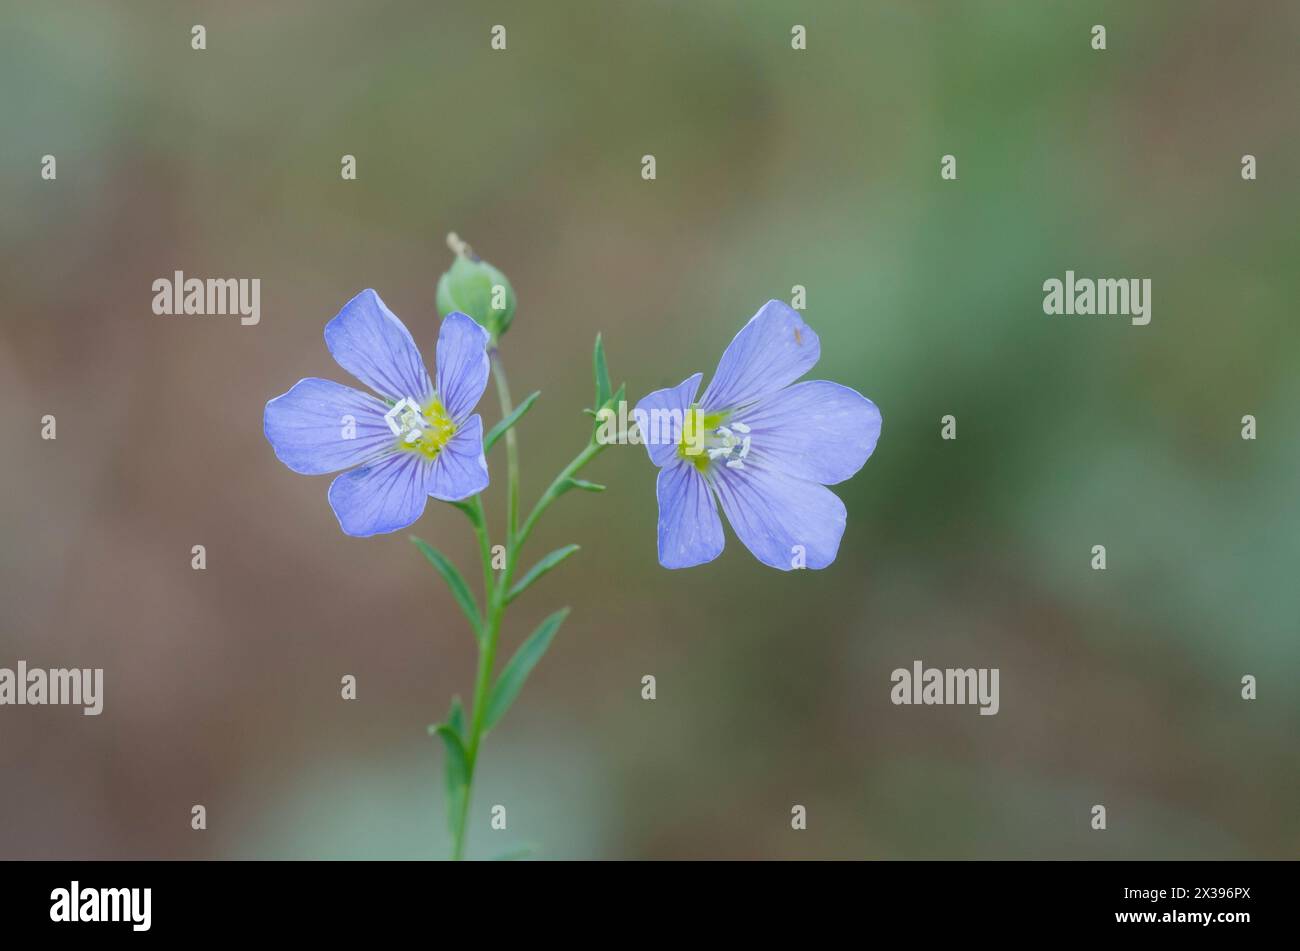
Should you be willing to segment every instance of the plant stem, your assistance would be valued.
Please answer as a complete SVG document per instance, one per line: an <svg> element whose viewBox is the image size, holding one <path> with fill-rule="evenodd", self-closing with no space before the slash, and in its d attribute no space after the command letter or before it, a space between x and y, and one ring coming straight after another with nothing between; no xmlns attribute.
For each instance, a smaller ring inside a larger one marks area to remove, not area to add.
<svg viewBox="0 0 1300 951"><path fill-rule="evenodd" d="M537 502L514 539L514 545L511 555L517 554L529 536L538 519L554 500L566 491L566 483L572 478L589 462L605 448L603 444L598 443L593 436L586 447L559 474ZM513 560L513 556L507 559L508 566Z"/></svg>
<svg viewBox="0 0 1300 951"><path fill-rule="evenodd" d="M505 580L490 594L484 636L479 646L478 666L473 701L470 734L466 749L466 782L464 792L465 801L459 815L459 820L453 843L453 860L463 859L465 834L470 808L470 802L478 751L482 737L488 696L504 605Z"/></svg>
<svg viewBox="0 0 1300 951"><path fill-rule="evenodd" d="M514 426L505 433L507 456L508 495L507 504L507 549L511 548L518 525L518 505L519 475L517 441ZM509 416L513 409L509 386L499 352L494 344L489 352L503 419Z"/></svg>
<svg viewBox="0 0 1300 951"><path fill-rule="evenodd" d="M465 798L453 840L453 860L463 859L465 834L470 808L470 800L479 747L481 743L493 668L505 604L505 596L513 571L514 548L513 541L517 527L519 470L516 434L512 428L505 433L507 453L507 493L506 566L499 581L495 577L491 564L491 546L485 519L480 533L480 552L483 563L485 594L482 638L479 642L478 664L472 706L470 733L466 745L466 775ZM503 420L514 410L503 363L494 341L489 352ZM481 498L477 504L482 514Z"/></svg>
<svg viewBox="0 0 1300 951"><path fill-rule="evenodd" d="M507 595L514 576L519 554L539 518L556 498L568 489L567 482L605 447L592 437L587 445L553 481L535 505L520 528L518 524L518 493L519 473L515 432L513 428L506 431L508 492L505 566L499 578L494 574L491 564L491 546L480 495L474 500L480 518L478 532L484 574L485 602L469 735L466 739L466 781L463 793L465 798L453 837L452 860L461 860L464 856L464 844L478 754L482 740L496 654ZM494 345L490 352L503 420L513 411L504 366Z"/></svg>
<svg viewBox="0 0 1300 951"><path fill-rule="evenodd" d="M474 497L472 504L477 516L477 523L475 529L479 543L480 553L483 569L485 611L493 596L494 586L494 578L491 568L491 545L482 498L481 494ZM483 625L486 620L486 616L480 616L480 630L483 630Z"/></svg>

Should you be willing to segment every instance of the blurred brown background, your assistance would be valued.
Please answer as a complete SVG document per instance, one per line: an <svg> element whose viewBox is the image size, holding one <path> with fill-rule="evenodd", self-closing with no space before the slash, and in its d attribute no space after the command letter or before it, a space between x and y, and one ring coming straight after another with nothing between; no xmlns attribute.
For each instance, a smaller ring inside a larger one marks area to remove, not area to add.
<svg viewBox="0 0 1300 951"><path fill-rule="evenodd" d="M531 555L576 540L584 549L512 608L506 650L559 604L575 610L482 759L469 853L480 857L533 844L541 857L1294 857L1297 852L1297 498L1297 33L1294 3L566 2L0 4L0 525L0 665L105 667L105 714L60 707L0 707L0 857L427 857L445 855L440 750L424 731L473 680L473 640L443 586L402 534L363 541L342 536L324 498L329 478L305 479L279 465L261 432L262 406L304 375L349 381L324 350L322 326L358 289L376 287L433 361L435 278L450 260L442 236L455 229L510 275L521 305L504 350L516 395L544 391L521 431L526 505L586 438L591 338L603 331L613 372L635 397L714 366L727 341L764 301L803 283L825 356L814 374L859 388L884 411L878 453L840 492L850 516L839 559L827 572L780 574L760 566L734 538L715 564L670 574L655 563L654 470L638 447L609 450L589 472L608 493L563 499L540 525ZM1001 713L889 704L889 672L913 662L1001 668ZM1065 273L1153 279L1153 323L1043 316L1042 282ZM189 276L260 278L262 321L153 315L151 282L180 269ZM473 539L460 513L433 504L415 528L476 575ZM508 832L487 829L491 804L508 806ZM1089 830L1091 804L1108 806L1108 831ZM1259 181L1240 180L1241 154L1258 156ZM958 441L939 440L939 417L957 415ZM943 153L958 156L958 181L939 180ZM1259 677L1259 700L1240 700L1241 675ZM1088 569L1093 544L1108 546L1108 571ZM491 25L507 26L508 50L489 50ZM1092 24L1107 25L1108 50L1089 48ZM192 804L208 807L208 830L190 830ZM357 156L358 180L340 180L341 155ZM808 807L808 831L789 828L794 803ZM1245 413L1259 418L1258 441L1239 438ZM356 703L338 697L346 673L360 682ZM808 50L790 50L794 23L808 27ZM57 181L40 180L42 155L57 156ZM658 700L639 699L645 673L658 677ZM45 413L57 415L58 440L39 439ZM193 544L207 546L207 571L190 570ZM644 153L657 156L657 182L640 179ZM207 26L207 50L189 48L194 23ZM501 478L489 498L499 528Z"/></svg>

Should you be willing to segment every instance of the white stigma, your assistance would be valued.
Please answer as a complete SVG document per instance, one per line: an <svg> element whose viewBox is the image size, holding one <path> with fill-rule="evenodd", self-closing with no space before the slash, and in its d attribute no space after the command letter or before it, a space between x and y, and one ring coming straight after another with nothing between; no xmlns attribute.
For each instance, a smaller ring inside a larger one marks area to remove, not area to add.
<svg viewBox="0 0 1300 951"><path fill-rule="evenodd" d="M410 398L404 398L399 401L385 414L384 419L393 434L402 438L404 443L413 444L421 438L428 423L416 402Z"/></svg>
<svg viewBox="0 0 1300 951"><path fill-rule="evenodd" d="M710 460L724 459L727 468L736 469L744 469L744 459L748 456L751 446L750 426L740 422L733 422L731 427L723 426L715 430L721 441L707 450Z"/></svg>

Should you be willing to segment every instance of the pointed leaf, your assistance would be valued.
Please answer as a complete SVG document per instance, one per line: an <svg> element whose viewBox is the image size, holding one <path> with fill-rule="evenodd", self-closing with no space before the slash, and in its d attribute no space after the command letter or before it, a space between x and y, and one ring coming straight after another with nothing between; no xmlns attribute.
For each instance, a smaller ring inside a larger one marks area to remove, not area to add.
<svg viewBox="0 0 1300 951"><path fill-rule="evenodd" d="M459 827L461 813L465 807L468 796L468 758L460 733L447 724L439 724L433 729L443 741L445 750L445 762L444 766L447 798L447 807L449 828L454 836Z"/></svg>
<svg viewBox="0 0 1300 951"><path fill-rule="evenodd" d="M612 410L617 411L618 407L625 397L625 384L621 384L620 388L609 396L604 406Z"/></svg>
<svg viewBox="0 0 1300 951"><path fill-rule="evenodd" d="M453 696L447 723L450 726L463 738L465 734L464 710L459 696Z"/></svg>
<svg viewBox="0 0 1300 951"><path fill-rule="evenodd" d="M470 622L476 637L479 638L481 624L479 612L473 596L462 575L448 559L427 543L415 536L411 536L411 540L445 580L455 599Z"/></svg>
<svg viewBox="0 0 1300 951"><path fill-rule="evenodd" d="M596 409L585 408L581 411L595 419L595 428L598 432L608 413L616 413L617 409L624 399L625 391L625 384L620 386L619 390L610 395L603 405L598 405Z"/></svg>
<svg viewBox="0 0 1300 951"><path fill-rule="evenodd" d="M551 552L531 568L518 583L514 585L508 594L506 600L507 605L521 594L538 579L557 565L571 554L579 550L579 545L572 544Z"/></svg>
<svg viewBox="0 0 1300 951"><path fill-rule="evenodd" d="M505 714L519 693L528 676L549 647L557 630L569 612L567 607L547 617L520 647L504 668L490 694L485 721L485 729L491 729Z"/></svg>
<svg viewBox="0 0 1300 951"><path fill-rule="evenodd" d="M484 439L484 453L486 454L492 447L511 427L515 425L530 408L540 395L540 390L531 394L520 403L509 415L493 426Z"/></svg>
<svg viewBox="0 0 1300 951"><path fill-rule="evenodd" d="M570 478L561 484L557 492L556 498L573 489L578 489L591 492L601 492L607 490L605 485L576 478Z"/></svg>
<svg viewBox="0 0 1300 951"><path fill-rule="evenodd" d="M611 394L612 389L601 335L598 334L595 341L593 361L595 384L595 405L597 409L605 405Z"/></svg>
<svg viewBox="0 0 1300 951"><path fill-rule="evenodd" d="M456 695L452 700L447 720L443 723L430 724L427 728L428 736L436 736L443 726L449 726L463 739L465 735L465 728L464 712L460 696Z"/></svg>

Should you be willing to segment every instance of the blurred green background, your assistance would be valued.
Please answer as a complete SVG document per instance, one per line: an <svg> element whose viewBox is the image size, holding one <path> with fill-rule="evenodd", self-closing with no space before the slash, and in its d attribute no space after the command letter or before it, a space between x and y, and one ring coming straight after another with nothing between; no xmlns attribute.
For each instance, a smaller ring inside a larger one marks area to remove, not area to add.
<svg viewBox="0 0 1300 951"><path fill-rule="evenodd" d="M576 540L584 549L512 607L505 650L561 604L574 612L483 756L469 850L479 858L533 844L542 858L1295 857L1300 844L1297 566L1300 562L1297 177L1300 7L1291 2L500 2L0 4L0 430L7 450L0 485L0 665L104 666L105 714L54 707L0 708L0 857L431 857L445 854L440 748L424 731L473 680L474 642L444 587L402 534L363 541L342 536L324 498L329 479L294 476L261 435L263 403L306 375L348 380L323 347L322 326L360 288L375 287L433 360L435 279L450 261L443 235L454 229L511 276L521 307L503 348L515 393L544 392L520 432L526 505L586 439L592 337L603 331L613 373L633 397L714 367L726 343L763 302L803 284L824 355L813 375L855 386L883 409L883 439L864 471L839 488L850 515L839 559L828 571L783 574L761 567L732 536L717 563L673 574L656 565L654 470L639 447L610 449L587 473L610 491L563 498L540 525L530 555ZM1001 668L1001 711L890 705L890 671L916 661ZM1070 268L1081 275L1153 279L1153 322L1043 316L1041 283ZM190 276L261 278L262 322L153 316L151 281L180 269ZM432 504L416 528L476 576L474 539L460 513ZM507 805L508 831L488 830L488 808ZM1241 181L1242 154L1258 156L1259 181ZM942 154L958 157L958 181L939 180ZM1109 570L1089 570L1092 545L1107 545ZM1259 700L1239 699L1243 674L1259 677ZM1093 803L1107 805L1109 829L1088 828ZM489 50L491 25L507 26L508 50ZM58 416L58 441L39 439L43 414ZM40 180L41 155L57 156L58 180ZM340 180L341 155L357 156L358 180ZM191 545L207 546L208 570L190 570ZM807 806L808 830L790 830L791 805ZM208 830L189 829L193 803L207 806ZM958 440L939 439L942 415L958 417ZM1259 418L1258 441L1239 438L1245 413ZM346 673L358 677L358 701L338 698ZM657 676L658 700L640 700L642 675ZM790 50L794 23L808 27L808 50ZM1089 48L1094 23L1108 27L1108 50ZM207 50L189 48L194 23L207 26ZM657 181L639 177L645 153L657 156ZM501 478L488 493L499 532Z"/></svg>

